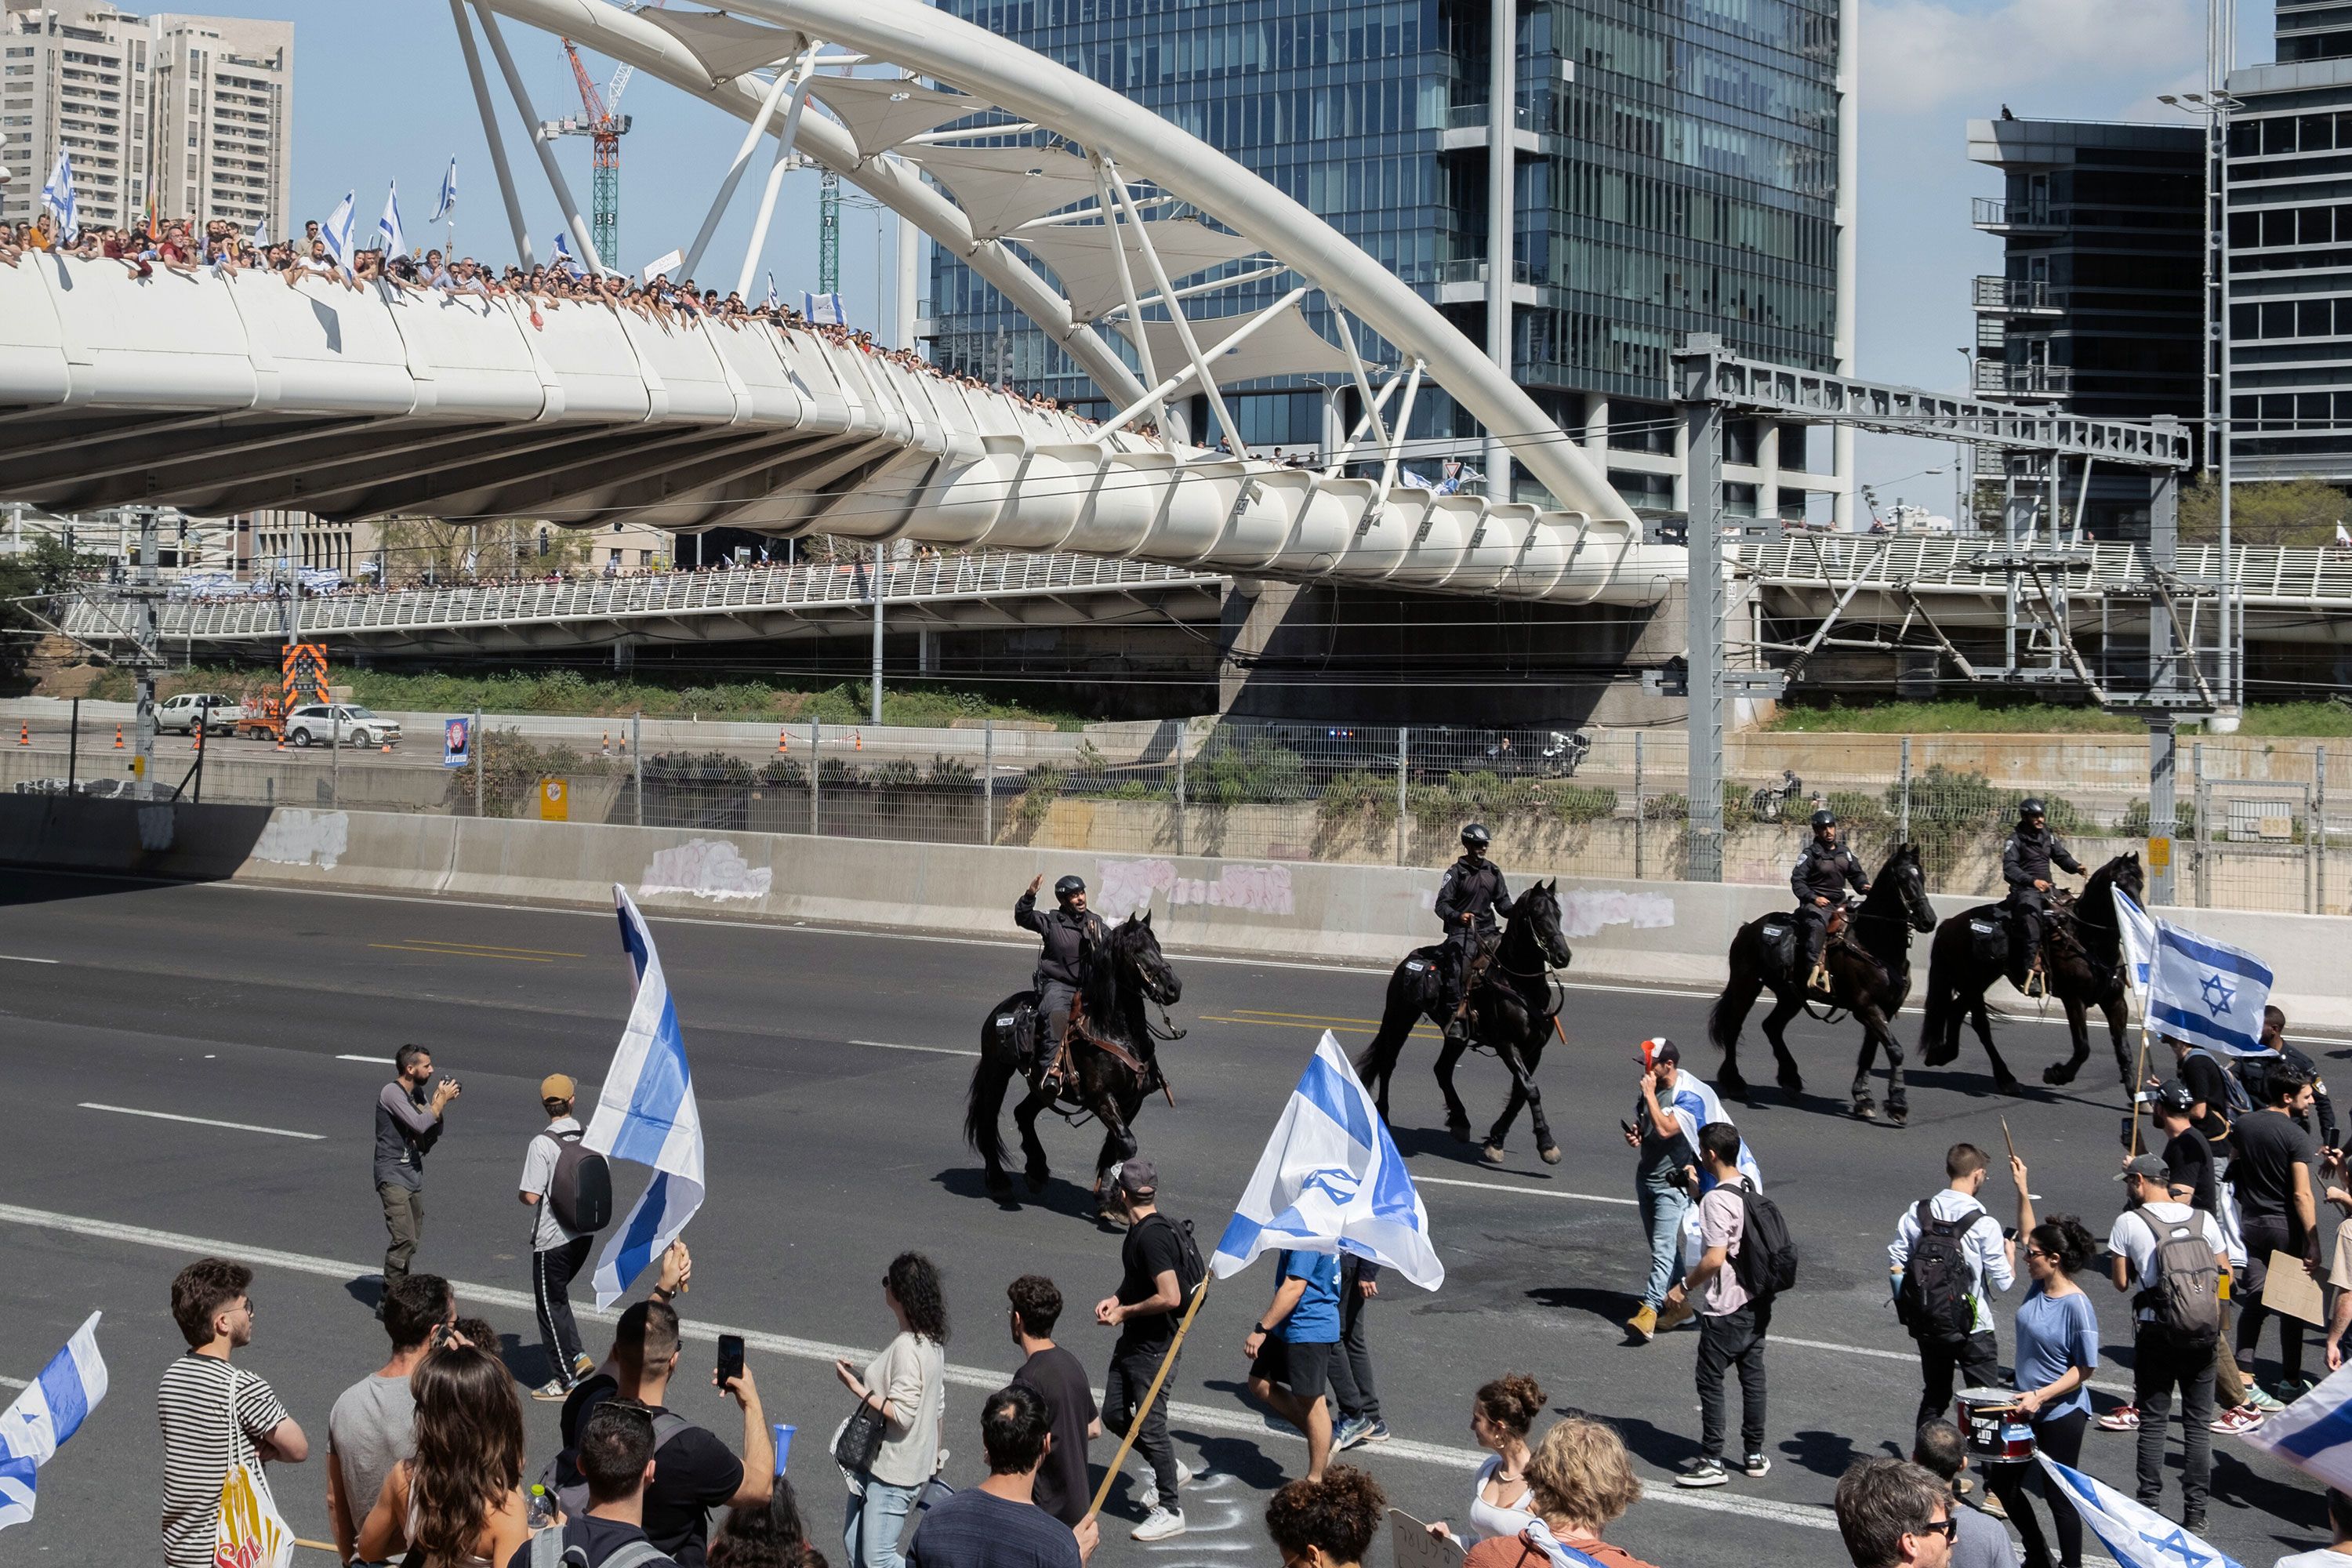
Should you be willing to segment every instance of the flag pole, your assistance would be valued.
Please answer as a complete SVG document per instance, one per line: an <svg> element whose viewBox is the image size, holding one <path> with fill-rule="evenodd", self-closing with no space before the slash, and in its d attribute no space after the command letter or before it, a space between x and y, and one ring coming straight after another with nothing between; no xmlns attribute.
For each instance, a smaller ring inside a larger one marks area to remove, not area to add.
<svg viewBox="0 0 2352 1568"><path fill-rule="evenodd" d="M1196 1289L1145 1395L1134 1410L1129 1427L1090 1503L1087 1517L1090 1519L1098 1514L1110 1489L1118 1478L1146 1418L1153 1407L1201 1305L1205 1299L1209 1279L1205 1275Z"/></svg>

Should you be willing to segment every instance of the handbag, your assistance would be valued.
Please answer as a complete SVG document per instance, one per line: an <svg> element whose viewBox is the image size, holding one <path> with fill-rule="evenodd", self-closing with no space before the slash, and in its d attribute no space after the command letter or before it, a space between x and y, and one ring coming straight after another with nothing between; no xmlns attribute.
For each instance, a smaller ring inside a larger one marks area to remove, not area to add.
<svg viewBox="0 0 2352 1568"><path fill-rule="evenodd" d="M221 1484L213 1550L215 1568L288 1568L297 1542L274 1503L261 1466L240 1426L236 1406L237 1374L232 1369L228 1381L228 1416L233 1458Z"/></svg>
<svg viewBox="0 0 2352 1568"><path fill-rule="evenodd" d="M832 1456L844 1470L854 1474L869 1471L884 1443L886 1435L885 1416L870 1402L861 1400L835 1437Z"/></svg>

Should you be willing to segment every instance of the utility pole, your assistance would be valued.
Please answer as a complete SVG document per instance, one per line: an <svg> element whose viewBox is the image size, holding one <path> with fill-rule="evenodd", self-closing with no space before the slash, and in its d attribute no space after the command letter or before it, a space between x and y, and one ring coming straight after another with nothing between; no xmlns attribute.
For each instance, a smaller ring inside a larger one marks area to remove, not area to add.
<svg viewBox="0 0 2352 1568"><path fill-rule="evenodd" d="M1718 334L1687 335L1678 360L1676 390L1686 434L1687 516L1686 629L1687 633L1688 745L1686 880L1719 883L1723 875L1724 644L1726 599L1721 543L1723 406L1713 395L1713 360L1726 353Z"/></svg>
<svg viewBox="0 0 2352 1568"><path fill-rule="evenodd" d="M155 673L164 666L160 628L160 605L164 593L158 576L158 515L153 508L140 508L138 558L129 595L132 603L135 648L131 658L136 683L135 744L132 769L139 783L133 793L141 798L154 798L157 792L153 759L155 734Z"/></svg>
<svg viewBox="0 0 2352 1568"><path fill-rule="evenodd" d="M835 294L839 289L840 180L837 174L828 169L822 174L820 189L819 293Z"/></svg>
<svg viewBox="0 0 2352 1568"><path fill-rule="evenodd" d="M885 552L891 547L887 542L877 542L875 548L871 582L873 607L869 723L879 729L883 721L884 630L883 567Z"/></svg>

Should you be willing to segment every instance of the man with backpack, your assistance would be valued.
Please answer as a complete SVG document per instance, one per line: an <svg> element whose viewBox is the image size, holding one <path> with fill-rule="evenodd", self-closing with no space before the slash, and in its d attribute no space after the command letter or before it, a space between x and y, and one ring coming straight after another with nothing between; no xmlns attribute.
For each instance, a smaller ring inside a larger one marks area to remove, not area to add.
<svg viewBox="0 0 2352 1568"><path fill-rule="evenodd" d="M584 1148L583 1128L572 1113L576 1087L571 1077L554 1073L541 1081L541 1102L551 1121L530 1140L520 1184L519 1201L534 1210L531 1264L533 1301L552 1377L531 1394L534 1399L559 1402L594 1370L594 1363L584 1352L569 1298L570 1284L588 1260L595 1233L610 1221L612 1191L609 1166L604 1156Z"/></svg>
<svg viewBox="0 0 2352 1568"><path fill-rule="evenodd" d="M2210 1455L2215 1377L2214 1351L2221 1331L2219 1280L2228 1266L2222 1236L2214 1217L2170 1198L2168 1169L2160 1155L2137 1156L2126 1169L2125 1182L2131 1206L2118 1217L2109 1237L2112 1281L2119 1291L2131 1291L2135 1322L2133 1371L2136 1404L2140 1413L2137 1470L2137 1500L2153 1510L2162 1499L2164 1434L2175 1388L2180 1392L2184 1442L2181 1524L2191 1532L2204 1530Z"/></svg>
<svg viewBox="0 0 2352 1568"><path fill-rule="evenodd" d="M1956 1374L1960 1387L2000 1386L1998 1344L1987 1295L2009 1288L2015 1280L2015 1247L1979 1199L1990 1165L1983 1150L1964 1142L1947 1150L1947 1188L1905 1209L1888 1251L1897 1317L1917 1345L1923 1386L1914 1427L1948 1415L1952 1405Z"/></svg>
<svg viewBox="0 0 2352 1568"><path fill-rule="evenodd" d="M1725 1380L1727 1370L1738 1367L1743 1400L1740 1471L1758 1479L1769 1473L1770 1461L1763 1447L1768 1394L1763 1352L1776 1294L1794 1282L1796 1255L1779 1209L1748 1184L1739 1167L1741 1135L1730 1122L1714 1122L1699 1131L1697 1148L1706 1173L1716 1184L1699 1199L1701 1259L1668 1294L1668 1308L1678 1310L1685 1300L1695 1304L1700 1323L1696 1378L1702 1411L1701 1455L1675 1481L1686 1489L1725 1485L1728 1474L1723 1450L1726 1436Z"/></svg>
<svg viewBox="0 0 2352 1568"><path fill-rule="evenodd" d="M646 1494L656 1472L654 1420L647 1411L634 1403L614 1400L599 1405L581 1431L576 1453L578 1465L586 1480L586 1508L568 1514L562 1524L542 1530L510 1557L507 1568L677 1568L677 1561L653 1545L643 1527Z"/></svg>
<svg viewBox="0 0 2352 1568"><path fill-rule="evenodd" d="M1158 1173L1152 1161L1130 1158L1120 1169L1116 1188L1128 1222L1122 1250L1122 1278L1116 1293L1096 1303L1096 1322L1119 1329L1107 1378L1102 1415L1107 1436L1122 1436L1134 1425L1137 1434L1134 1446L1152 1469L1154 1480L1142 1496L1148 1517L1132 1531L1132 1539L1149 1543L1182 1533L1186 1527L1179 1499L1179 1486L1192 1476L1179 1461L1168 1430L1168 1414L1174 1367L1148 1408L1139 1408L1171 1346L1181 1311L1206 1272L1190 1226L1160 1213L1156 1204Z"/></svg>

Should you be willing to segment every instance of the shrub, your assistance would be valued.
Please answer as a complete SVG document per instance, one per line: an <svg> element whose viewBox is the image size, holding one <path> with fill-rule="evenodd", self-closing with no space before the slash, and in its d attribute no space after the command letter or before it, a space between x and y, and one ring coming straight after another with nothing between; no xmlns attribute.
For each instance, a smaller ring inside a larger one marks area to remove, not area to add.
<svg viewBox="0 0 2352 1568"><path fill-rule="evenodd" d="M1253 734L1237 741L1232 731L1222 728L1213 733L1204 748L1188 763L1187 791L1190 801L1209 805L1297 802L1315 797L1307 766L1297 753L1263 736Z"/></svg>
<svg viewBox="0 0 2352 1568"><path fill-rule="evenodd" d="M1318 820L1326 826L1340 824L1361 813L1369 813L1375 824L1384 826L1393 823L1398 806L1395 774L1356 771L1335 775L1326 785L1318 802Z"/></svg>
<svg viewBox="0 0 2352 1568"><path fill-rule="evenodd" d="M1612 788L1569 784L1553 787L1549 795L1553 810L1562 820L1571 824L1581 824L1609 818L1614 815L1618 805L1617 792Z"/></svg>

